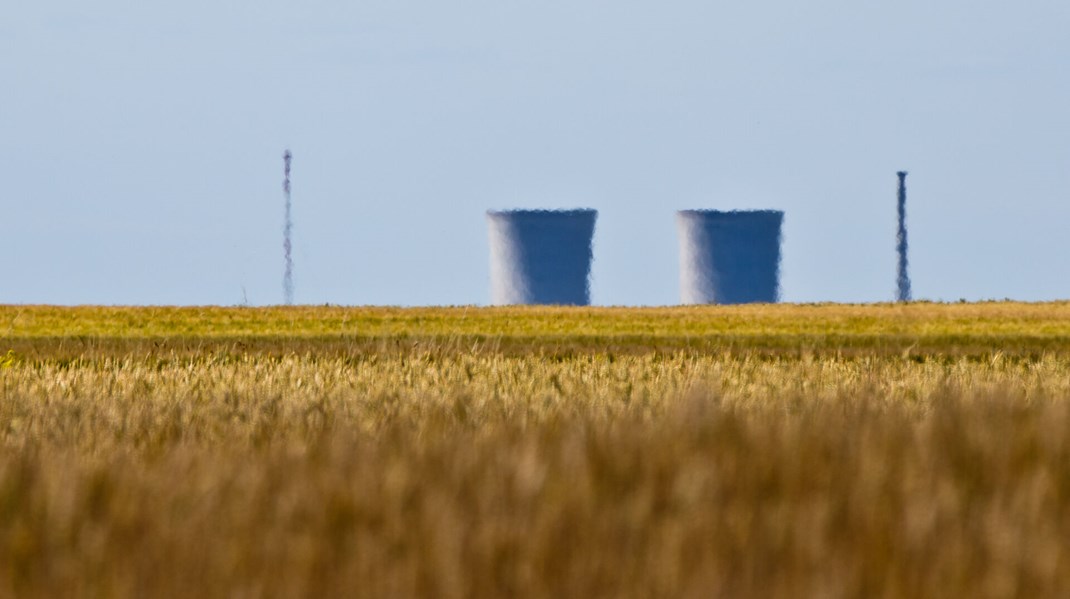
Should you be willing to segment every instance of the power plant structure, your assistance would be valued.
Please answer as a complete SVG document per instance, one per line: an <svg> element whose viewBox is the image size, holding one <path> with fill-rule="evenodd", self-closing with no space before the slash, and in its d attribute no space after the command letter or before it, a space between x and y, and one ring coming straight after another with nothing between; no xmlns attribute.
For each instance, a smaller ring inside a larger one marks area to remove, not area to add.
<svg viewBox="0 0 1070 599"><path fill-rule="evenodd" d="M491 302L495 305L538 304L569 305L590 305L590 276L593 253L592 247L597 211L590 209L568 210L511 210L487 212L489 230Z"/></svg>
<svg viewBox="0 0 1070 599"><path fill-rule="evenodd" d="M900 171L896 173L898 178L897 207L898 226L897 233L897 301L902 302L909 302L912 298L911 284L908 272L908 244L906 224L906 171Z"/></svg>
<svg viewBox="0 0 1070 599"><path fill-rule="evenodd" d="M283 187L285 203L284 208L284 223L283 227L284 239L283 243L284 255L284 267L283 288L285 305L292 305L294 293L292 247L292 231L293 227L292 214L291 179L292 154L288 148L283 153L284 167L284 176Z"/></svg>
<svg viewBox="0 0 1070 599"><path fill-rule="evenodd" d="M489 234L491 304L496 305L591 305L590 283L593 258L593 239L598 212L592 208L557 210L488 210L486 214ZM713 304L775 303L779 301L782 229L785 212L778 210L719 210L698 209L677 211L676 218L679 239L680 301L684 305ZM908 245L906 223L906 171L899 171L897 201L897 301L910 301L912 297L908 266ZM294 295L292 245L291 151L284 152L284 303L292 304Z"/></svg>
<svg viewBox="0 0 1070 599"><path fill-rule="evenodd" d="M781 256L781 232L784 212L775 210L734 211L700 210L684 210L676 213L680 248L680 288L682 304L718 304L773 303L779 300L779 268Z"/></svg>

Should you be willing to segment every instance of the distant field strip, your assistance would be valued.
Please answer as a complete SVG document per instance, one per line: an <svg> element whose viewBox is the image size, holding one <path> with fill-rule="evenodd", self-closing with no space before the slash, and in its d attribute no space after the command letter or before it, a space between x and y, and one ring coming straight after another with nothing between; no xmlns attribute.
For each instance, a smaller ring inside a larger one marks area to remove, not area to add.
<svg viewBox="0 0 1070 599"><path fill-rule="evenodd" d="M1029 355L1070 353L1070 302L1031 304L1000 302L977 304L783 305L675 307L668 308L450 307L446 308L330 307L223 308L219 307L96 307L0 306L0 345L29 356L114 355L175 352L276 353L364 354L432 347L439 353L471 352L564 354L596 351L642 354L651 351L715 353L721 352L875 354Z"/></svg>

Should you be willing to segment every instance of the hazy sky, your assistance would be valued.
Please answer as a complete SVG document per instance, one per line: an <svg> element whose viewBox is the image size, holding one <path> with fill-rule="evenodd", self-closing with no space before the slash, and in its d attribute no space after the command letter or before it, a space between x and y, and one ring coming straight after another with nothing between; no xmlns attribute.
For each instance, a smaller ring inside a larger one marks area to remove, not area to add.
<svg viewBox="0 0 1070 599"><path fill-rule="evenodd" d="M453 0L448 2L223 0L54 2L8 2L0 15L0 246L3 259L0 303L261 304L282 302L282 151L293 149L296 301L302 303L379 304L481 304L489 301L487 208L598 208L592 297L596 304L673 304L679 298L675 209L777 208L786 211L782 287L785 301L881 301L895 297L895 171L908 169L910 256L915 297L948 300L1010 297L1030 300L1070 298L1070 3L1063 0L754 1Z"/></svg>

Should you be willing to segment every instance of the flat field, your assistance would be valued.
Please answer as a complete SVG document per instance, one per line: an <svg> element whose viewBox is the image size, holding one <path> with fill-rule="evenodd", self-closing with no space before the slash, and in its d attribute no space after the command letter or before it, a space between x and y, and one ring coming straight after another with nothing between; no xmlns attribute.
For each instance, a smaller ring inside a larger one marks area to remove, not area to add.
<svg viewBox="0 0 1070 599"><path fill-rule="evenodd" d="M0 306L0 595L18 597L334 597L1070 597L1070 303L664 308L135 308Z"/></svg>

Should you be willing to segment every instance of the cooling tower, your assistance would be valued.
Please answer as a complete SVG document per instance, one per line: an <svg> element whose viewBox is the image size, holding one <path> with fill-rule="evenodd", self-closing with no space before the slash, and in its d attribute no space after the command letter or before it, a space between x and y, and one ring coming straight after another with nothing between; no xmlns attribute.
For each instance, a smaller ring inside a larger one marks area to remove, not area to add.
<svg viewBox="0 0 1070 599"><path fill-rule="evenodd" d="M781 228L784 212L774 210L746 211L683 210L676 213L680 243L681 303L686 304L735 304L757 302L772 303L778 301Z"/></svg>
<svg viewBox="0 0 1070 599"><path fill-rule="evenodd" d="M589 281L592 258L592 243L597 211L589 209L572 210L528 210L488 211L490 251L491 299L494 305L531 304L588 305L590 301Z"/></svg>

